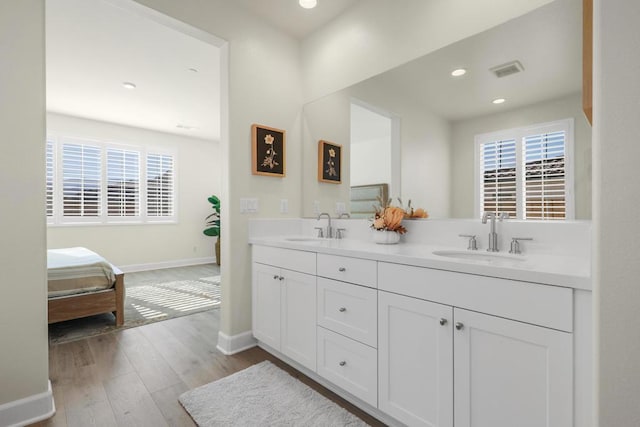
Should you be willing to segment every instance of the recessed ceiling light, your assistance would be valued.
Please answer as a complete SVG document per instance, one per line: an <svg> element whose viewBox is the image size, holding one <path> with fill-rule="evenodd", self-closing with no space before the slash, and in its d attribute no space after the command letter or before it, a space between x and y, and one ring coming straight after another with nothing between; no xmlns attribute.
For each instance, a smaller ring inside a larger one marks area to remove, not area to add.
<svg viewBox="0 0 640 427"><path fill-rule="evenodd" d="M507 100L503 98L497 98L492 101L493 104L501 104L505 102Z"/></svg>
<svg viewBox="0 0 640 427"><path fill-rule="evenodd" d="M316 7L317 5L317 0L299 0L299 5L304 8L307 9L311 9Z"/></svg>
<svg viewBox="0 0 640 427"><path fill-rule="evenodd" d="M133 83L129 82L123 82L122 85L125 88L131 90L136 89L137 86Z"/></svg>
<svg viewBox="0 0 640 427"><path fill-rule="evenodd" d="M467 70L462 68L458 68L460 69L456 69L451 72L451 76L455 77L459 77L464 75L465 73L466 75Z"/></svg>

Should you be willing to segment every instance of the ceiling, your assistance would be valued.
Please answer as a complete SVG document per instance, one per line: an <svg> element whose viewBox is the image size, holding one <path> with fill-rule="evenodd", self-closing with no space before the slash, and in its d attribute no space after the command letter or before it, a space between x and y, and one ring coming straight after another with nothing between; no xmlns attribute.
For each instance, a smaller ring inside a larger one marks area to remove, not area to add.
<svg viewBox="0 0 640 427"><path fill-rule="evenodd" d="M363 84L374 84L396 92L444 118L454 121L490 114L557 98L580 91L582 83L582 27L581 0L563 0L550 3L525 15L459 42L453 44L371 79ZM493 67L504 64L514 60L520 61L524 68L524 72L498 78L489 70ZM452 78L450 72L458 68L465 68L468 73L462 77ZM496 98L506 98L505 104L494 105L491 101Z"/></svg>

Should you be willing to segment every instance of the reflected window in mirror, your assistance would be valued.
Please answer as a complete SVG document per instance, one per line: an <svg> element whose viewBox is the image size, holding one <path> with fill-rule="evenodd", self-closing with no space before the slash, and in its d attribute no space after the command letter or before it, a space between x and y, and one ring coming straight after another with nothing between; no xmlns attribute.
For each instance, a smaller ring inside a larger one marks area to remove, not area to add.
<svg viewBox="0 0 640 427"><path fill-rule="evenodd" d="M482 212L507 212L511 218L531 220L557 220L574 219L573 132L573 118L558 121L493 132L475 136L476 165L476 216L480 216Z"/></svg>

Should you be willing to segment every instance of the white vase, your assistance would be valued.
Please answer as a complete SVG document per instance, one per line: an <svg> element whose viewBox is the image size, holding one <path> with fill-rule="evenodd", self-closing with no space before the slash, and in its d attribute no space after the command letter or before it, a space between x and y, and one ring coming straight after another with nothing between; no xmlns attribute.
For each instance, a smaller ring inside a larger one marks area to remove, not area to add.
<svg viewBox="0 0 640 427"><path fill-rule="evenodd" d="M375 230L373 233L373 238L375 243L380 244L397 244L400 239L400 234L394 231L382 230Z"/></svg>

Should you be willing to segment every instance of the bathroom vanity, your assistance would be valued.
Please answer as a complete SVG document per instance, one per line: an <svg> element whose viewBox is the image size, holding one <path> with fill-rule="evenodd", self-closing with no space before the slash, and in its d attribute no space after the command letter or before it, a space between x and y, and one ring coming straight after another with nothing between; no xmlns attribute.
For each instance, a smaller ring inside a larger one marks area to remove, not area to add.
<svg viewBox="0 0 640 427"><path fill-rule="evenodd" d="M252 236L253 333L259 345L388 424L419 426L590 426L591 396L591 297L588 261L569 256L536 254L510 255L502 253L492 256L481 250L467 252L424 243L402 243L398 245L377 245L365 239L316 239L310 236Z"/></svg>

